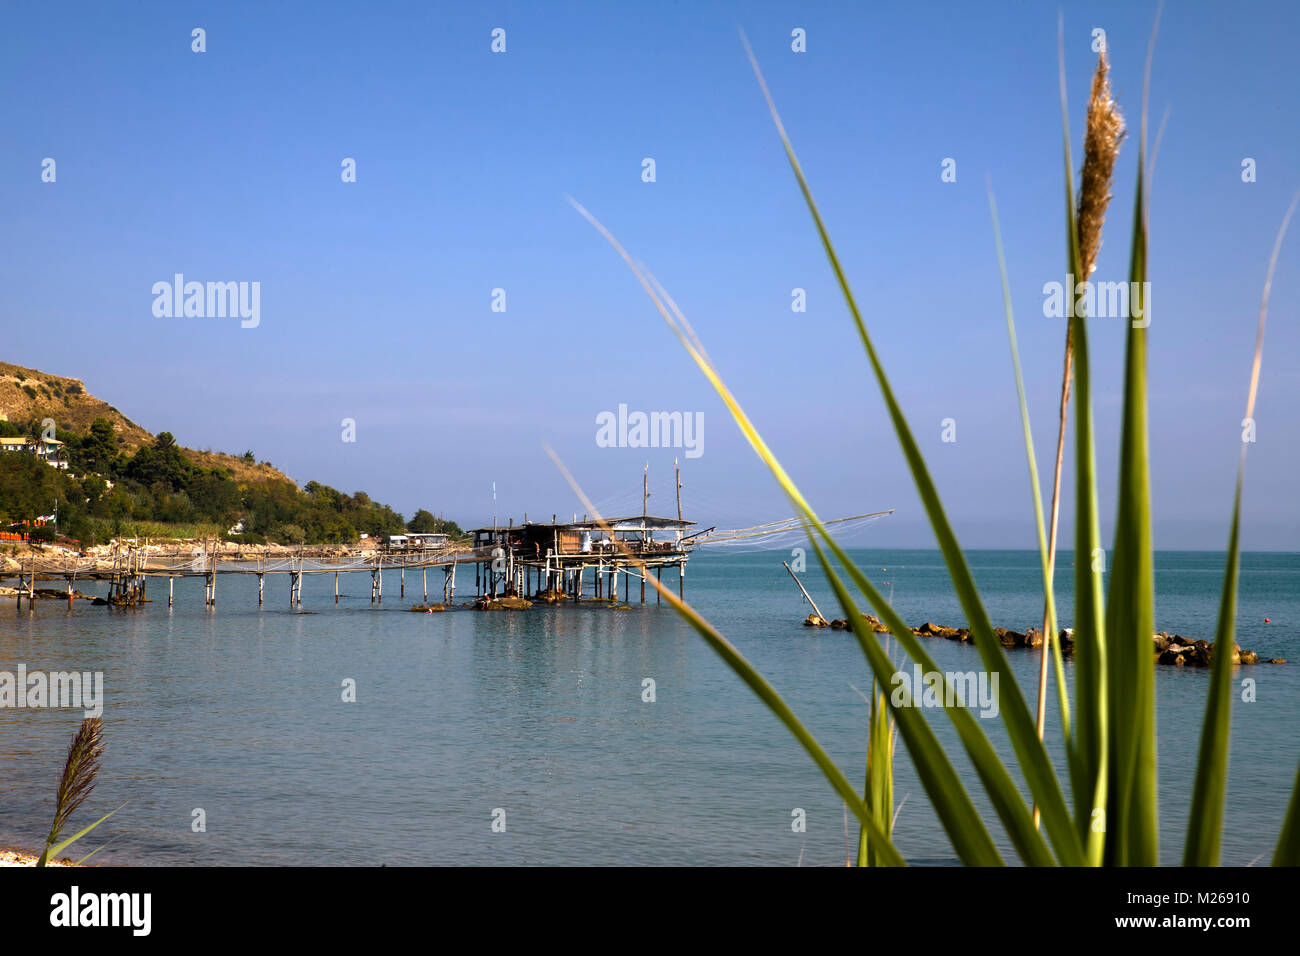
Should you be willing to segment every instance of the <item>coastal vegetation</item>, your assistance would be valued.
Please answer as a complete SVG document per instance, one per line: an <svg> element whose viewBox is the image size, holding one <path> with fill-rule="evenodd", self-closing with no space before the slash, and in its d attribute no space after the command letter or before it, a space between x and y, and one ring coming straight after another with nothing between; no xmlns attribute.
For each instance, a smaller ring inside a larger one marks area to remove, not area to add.
<svg viewBox="0 0 1300 956"><path fill-rule="evenodd" d="M120 535L162 538L224 537L244 543L313 544L344 544L356 541L362 533L375 538L407 530L462 534L458 525L421 508L409 523L389 506L372 500L365 492L344 493L316 481L309 482L301 489L280 473L239 475L234 467L220 461L204 466L166 431L133 449L126 447L112 421L100 417L83 433L60 429L55 431L67 469L56 468L34 455L15 452L0 454L0 527L58 513L58 531L86 545L100 544ZM39 436L41 419L23 423L0 421L0 435ZM48 525L30 529L34 540L53 540L54 528ZM253 457L251 451L240 457L247 464Z"/></svg>
<svg viewBox="0 0 1300 956"><path fill-rule="evenodd" d="M951 686L934 687L937 707L951 723L1014 853L1027 865L1156 865L1159 857L1154 666L1154 581L1147 437L1147 303L1138 302L1126 332L1116 531L1107 571L1101 547L1087 315L1076 313L1067 326L1066 389L1074 381L1075 554L1094 557L1074 562L1073 701L1062 664L1052 591L1053 544L1048 541L995 211L990 198L1015 375L1018 386L1043 574L1047 645L1055 659L1060 728L1069 770L1062 780L1043 743L1043 728L1009 665L914 434L895 394L765 80L746 41L751 64L815 228L856 329L985 670L1001 687L999 713L1015 762L1004 762L969 709L955 704ZM727 386L680 309L655 279L590 213L574 204L622 257L792 502L873 676L866 782L860 794L775 689L725 637L673 593L650 581L799 741L861 825L859 864L905 865L891 838L892 729L880 722L886 706L956 857L968 865L1001 865L1005 857L929 721L910 694L879 694L902 665L940 672L923 646L864 570L852 562L816 514ZM1217 866L1225 811L1234 660L1225 652L1211 658L1192 803L1181 853L1184 865ZM1107 196L1096 192L1075 202L1062 48L1061 85L1065 151L1064 187L1065 275L1087 275L1081 262L1095 253ZM1083 190L1109 190L1109 171L1088 165L1099 146L1113 165L1119 134L1105 81L1106 64L1102 49L1088 119ZM1151 56L1149 48L1143 98L1129 272L1130 288L1143 290L1147 279L1147 101ZM1239 523L1248 443L1241 442L1215 645L1233 646L1239 557ZM1247 420L1254 415L1270 286L1283 236L1297 205L1293 199L1274 241L1261 300L1246 408ZM1300 865L1300 775L1273 854L1274 865ZM868 624L860 601L876 610L884 636ZM896 640L905 658L898 666L882 641Z"/></svg>
<svg viewBox="0 0 1300 956"><path fill-rule="evenodd" d="M100 762L104 751L102 718L88 717L83 720L71 741L55 797L55 813L41 853L35 864L38 868L46 866L61 852L104 822L117 811L111 811L70 837L64 835L73 814L89 797L94 789L101 766ZM78 866L95 854L96 850L76 862Z"/></svg>

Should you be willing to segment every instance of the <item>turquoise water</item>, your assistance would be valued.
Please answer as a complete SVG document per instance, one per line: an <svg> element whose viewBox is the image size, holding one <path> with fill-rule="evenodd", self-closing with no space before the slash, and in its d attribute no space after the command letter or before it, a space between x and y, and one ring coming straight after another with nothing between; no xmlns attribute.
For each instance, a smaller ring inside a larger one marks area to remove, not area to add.
<svg viewBox="0 0 1300 956"><path fill-rule="evenodd" d="M393 571L386 574L382 609L369 604L368 576L343 577L351 596L334 606L332 575L307 578L302 615L289 611L287 577L268 578L266 608L257 610L255 578L221 577L216 611L203 609L201 579L178 582L174 610L156 583L153 605L134 611L39 601L34 616L0 603L0 669L104 671L106 756L99 786L77 820L127 804L85 847L110 839L104 862L176 864L844 864L844 807L792 736L667 606L533 608L526 612L410 614ZM860 651L848 633L799 626L808 610L781 564L787 553L699 553L688 565L686 596L765 673L855 784L862 776L868 673ZM1241 669L1257 682L1255 702L1236 701L1223 861L1240 865L1272 851L1300 757L1300 668L1294 663ZM0 710L0 846L39 847L66 747L80 710ZM1162 860L1178 860L1208 676L1203 670L1157 669ZM1300 554L1249 554L1243 558L1237 640L1263 656L1300 660ZM1157 555L1158 627L1193 637L1212 637L1223 556L1179 551ZM860 550L854 556L875 579L891 582L896 606L909 623L963 624L937 552ZM1023 631L1041 613L1036 552L988 551L968 555L994 623ZM913 863L952 863L953 855L904 756L897 771L897 846ZM943 670L979 670L974 648L934 639L926 646ZM1032 699L1037 654L1010 650L1010 661ZM802 578L828 617L835 603L813 567ZM1064 554L1057 601L1069 608L1070 555ZM931 724L952 753L959 749L946 721L934 711ZM998 751L1010 758L999 720L984 721ZM357 703L343 703L341 682L356 680ZM972 793L979 784L963 757L957 766ZM1048 742L1063 771L1054 712ZM807 832L792 832L794 809L806 811ZM196 807L206 814L206 833L190 829ZM655 702L642 701L644 679L655 681ZM505 832L492 831L497 809L505 810Z"/></svg>

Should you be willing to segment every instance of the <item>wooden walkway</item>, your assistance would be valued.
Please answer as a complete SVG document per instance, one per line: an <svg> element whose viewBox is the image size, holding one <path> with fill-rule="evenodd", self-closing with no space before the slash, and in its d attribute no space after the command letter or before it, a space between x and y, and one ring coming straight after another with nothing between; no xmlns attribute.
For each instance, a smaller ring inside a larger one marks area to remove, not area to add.
<svg viewBox="0 0 1300 956"><path fill-rule="evenodd" d="M146 593L151 582L168 581L168 607L175 605L175 579L202 577L205 583L204 605L216 605L218 580L225 575L246 575L258 578L258 606L264 606L267 575L287 575L290 607L301 608L303 579L310 575L334 575L334 604L340 602L342 574L369 574L372 603L383 603L384 572L399 572L399 597L405 598L407 572L419 572L422 600L429 604L429 570L442 570L442 604L453 604L459 571L472 564L477 599L537 594L554 603L566 597L583 598L585 571L593 571L592 594L612 600L630 595L633 579L640 580L641 602L645 601L645 576L652 572L662 579L663 567L678 567L679 594L684 590L684 567L690 548L653 545L633 550L632 557L614 550L578 553L551 553L525 558L517 548L502 547L500 542L477 547L418 551L384 551L340 557L324 554L222 556L215 547L206 547L189 557L157 555L140 546L120 546L107 558L85 558L64 554L29 558L18 570L17 609L21 612L25 597L29 612L34 610L37 580L64 582L69 608L76 598L76 581L109 581L109 593L104 602L111 606L130 607L149 600Z"/></svg>

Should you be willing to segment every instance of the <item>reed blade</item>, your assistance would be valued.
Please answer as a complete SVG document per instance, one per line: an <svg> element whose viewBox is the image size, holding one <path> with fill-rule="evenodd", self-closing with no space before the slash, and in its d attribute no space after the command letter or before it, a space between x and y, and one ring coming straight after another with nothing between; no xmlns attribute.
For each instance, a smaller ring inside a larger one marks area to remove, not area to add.
<svg viewBox="0 0 1300 956"><path fill-rule="evenodd" d="M1022 692L1006 662L1005 654L994 633L964 557L949 523L923 457L894 394L797 157L749 44L744 40L745 48L783 145L787 157L866 352L915 485L935 535L983 665L991 678L996 673L1002 692L1000 712L1021 769L1036 803L1054 816L1066 805L1057 779ZM1058 845L1068 845L1070 841L1062 837Z"/></svg>
<svg viewBox="0 0 1300 956"><path fill-rule="evenodd" d="M880 828L860 797L838 767L777 692L733 645L710 625L698 612L653 577L645 575L643 579L649 582L748 686L793 734L867 832L869 842L886 866L906 866L905 862L884 831ZM547 452L588 511L612 540L617 540L611 529L554 452L548 448Z"/></svg>
<svg viewBox="0 0 1300 956"><path fill-rule="evenodd" d="M1298 767L1292 793L1272 862L1273 866L1300 866L1300 767Z"/></svg>
<svg viewBox="0 0 1300 956"><path fill-rule="evenodd" d="M1239 529L1248 445L1244 435L1239 457L1226 567L1215 640L1211 680L1202 734L1184 857L1185 865L1218 866L1224 810L1231 728L1232 678L1231 654L1234 648L1239 555ZM1253 422L1262 361L1263 340L1273 277L1283 241L1300 199L1298 191L1290 203L1275 238L1265 278L1256 332L1256 339L1243 426ZM1294 817L1296 803L1294 797L1279 842L1279 851L1295 838Z"/></svg>
<svg viewBox="0 0 1300 956"><path fill-rule="evenodd" d="M867 806L881 830L892 837L893 817L893 764L894 724L889 716L883 694L873 680L868 721L868 749L864 792ZM865 829L860 832L857 866L879 866L880 862L876 853L870 846Z"/></svg>
<svg viewBox="0 0 1300 956"><path fill-rule="evenodd" d="M1143 299L1146 276L1146 237L1142 175L1143 151L1140 147L1129 301L1140 301L1141 318L1129 320L1115 537L1106 607L1108 717L1110 761L1107 853L1110 862L1120 865L1154 866L1157 862L1155 721L1153 636L1155 625L1147 421L1146 338L1150 304Z"/></svg>
<svg viewBox="0 0 1300 956"><path fill-rule="evenodd" d="M48 850L46 861L56 859L58 854L85 835L89 833L112 816L127 804L123 804L87 826L72 836L63 840Z"/></svg>
<svg viewBox="0 0 1300 956"><path fill-rule="evenodd" d="M1153 548L1151 528L1147 409L1147 331L1151 318L1147 289L1146 141L1150 74L1159 17L1157 13L1149 41L1143 90L1130 263L1126 346L1115 538L1106 607L1109 778L1106 862L1122 865L1155 866L1158 860L1156 737L1152 636L1155 626ZM1086 164L1079 207L1085 208L1090 183ZM1090 111L1088 143L1096 138ZM1093 162L1095 147L1085 162ZM1085 251L1084 271L1090 269Z"/></svg>
<svg viewBox="0 0 1300 956"><path fill-rule="evenodd" d="M893 710L925 788L961 859L988 865L1000 862L988 833L950 763L926 722L916 709L907 705ZM698 340L674 304L649 273L636 263L612 234L581 205L571 200L573 205L613 247L633 273L654 304L724 402L738 426L808 523L830 542L831 537L718 374ZM888 683L894 670L874 640L864 640L854 628L877 680ZM827 562L822 561L838 597L847 593ZM873 590L873 606L888 609L883 597ZM840 558L849 574L860 575L846 557ZM911 633L889 609L896 627ZM861 619L861 614L854 613L849 616ZM1011 788L1017 801L1020 795Z"/></svg>
<svg viewBox="0 0 1300 956"><path fill-rule="evenodd" d="M1068 113L1066 96L1062 21L1058 34L1063 143L1068 302L1071 317L1068 323L1069 348L1073 356L1076 391L1075 465L1076 473L1075 578L1075 708L1073 718L1073 744L1070 763L1076 825L1080 839L1085 842L1087 863L1098 866L1102 861L1107 823L1107 726L1106 649L1102 579L1104 555L1100 545L1099 512L1096 489L1095 439L1091 405L1091 383L1086 326L1073 285L1082 270L1075 207Z"/></svg>
<svg viewBox="0 0 1300 956"><path fill-rule="evenodd" d="M1203 724L1183 861L1186 866L1219 866L1222 823L1225 800L1231 726L1232 685L1234 630L1239 563L1239 520L1243 476L1239 470L1235 495L1227 559L1215 638L1211 677Z"/></svg>
<svg viewBox="0 0 1300 956"><path fill-rule="evenodd" d="M1070 737L1068 688L1065 683L1055 607L1053 572L1053 561L1044 520L1043 504L1037 463L1018 347L1010 289L993 188L991 179L988 184L989 201L1010 347L1030 479L1043 579L1045 600L1044 628L1042 652L1044 656L1043 674L1046 670L1046 657L1050 652L1055 662L1059 706L1063 737L1068 750ZM1043 737L1041 715L1044 704L1043 689L1040 685L1039 717L1036 721L1039 737Z"/></svg>

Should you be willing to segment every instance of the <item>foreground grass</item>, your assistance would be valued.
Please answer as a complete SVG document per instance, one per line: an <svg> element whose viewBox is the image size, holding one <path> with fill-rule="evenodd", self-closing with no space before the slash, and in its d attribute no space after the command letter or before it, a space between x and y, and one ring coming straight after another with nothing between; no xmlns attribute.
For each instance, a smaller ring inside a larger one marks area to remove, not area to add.
<svg viewBox="0 0 1300 956"><path fill-rule="evenodd" d="M1031 794L1034 812L970 711L961 706L941 703L1018 858L1030 865L1155 865L1158 859L1154 654L1154 595L1147 429L1147 304L1138 297L1126 335L1123 408L1119 452L1119 502L1108 592L1103 587L1104 552L1101 545L1087 315L1078 314L1068 322L1065 385L1076 384L1075 475L1075 682L1072 708L1056 648L1058 690L1071 800L1043 745L1043 730L1006 660L920 449L891 385L758 64L744 44L799 188L852 318L985 669L1000 680L1000 715L1015 755L1014 767ZM873 608L911 661L928 671L940 671L905 623L832 537L727 387L689 323L665 290L589 212L574 204L621 256L792 502L878 685L888 686L895 669L876 635L864 625L858 596ZM652 583L789 729L861 823L859 864L902 865L887 825L893 750L872 706L869 753L891 760L869 758L864 792L860 796L778 694L728 640L651 578ZM1004 862L982 817L921 709L903 687L901 697L881 695L956 856L965 864L994 865ZM1231 654L1220 653L1212 667L1184 859L1190 865L1216 865L1219 860L1231 715ZM1068 276L1089 276L1083 266L1101 240L1096 184L1085 164L1084 197L1076 207L1062 55L1065 269ZM1055 637L1051 574L1055 544L1047 538L999 238L998 248L1044 571L1044 614ZM1247 445L1242 444L1217 632L1217 647L1232 648L1239 552L1239 522ZM1146 91L1144 87L1128 280L1140 290L1147 276ZM1262 296L1246 413L1253 416L1271 277L1295 201L1277 234ZM1282 828L1273 863L1300 865L1300 774ZM1097 71L1104 81L1104 54Z"/></svg>

